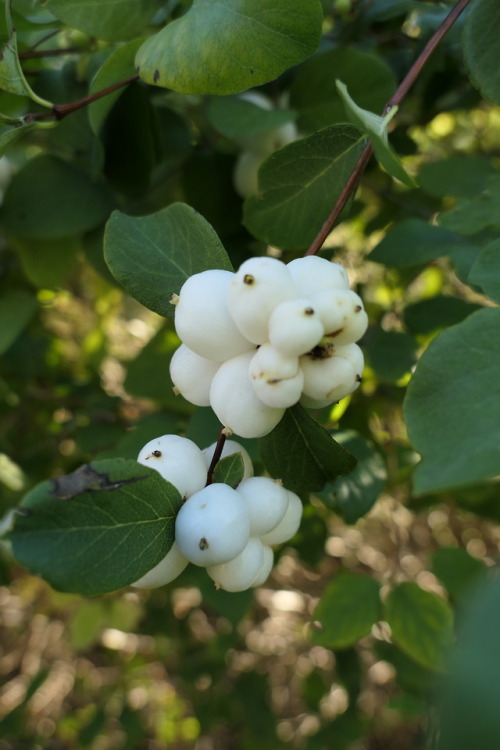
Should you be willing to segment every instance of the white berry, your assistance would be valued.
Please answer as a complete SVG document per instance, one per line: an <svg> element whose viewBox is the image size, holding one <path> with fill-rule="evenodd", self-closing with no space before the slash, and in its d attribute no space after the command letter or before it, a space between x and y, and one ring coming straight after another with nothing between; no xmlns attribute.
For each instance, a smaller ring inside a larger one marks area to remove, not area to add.
<svg viewBox="0 0 500 750"><path fill-rule="evenodd" d="M282 519L275 528L261 537L262 543L268 545L281 544L292 538L296 533L300 525L303 510L303 506L299 497L293 492L286 490L288 501L288 507Z"/></svg>
<svg viewBox="0 0 500 750"><path fill-rule="evenodd" d="M316 256L307 256L293 260L286 265L297 287L300 296L308 297L324 289L349 289L349 279L347 273L342 265Z"/></svg>
<svg viewBox="0 0 500 750"><path fill-rule="evenodd" d="M244 262L234 276L229 287L228 296L228 306L231 314L237 326L245 338L256 344L264 344L268 339L268 324L269 318L274 309L283 301L295 298L297 294L295 286L285 264L275 258L269 257L255 257Z"/></svg>
<svg viewBox="0 0 500 750"><path fill-rule="evenodd" d="M341 357L349 361L354 368L357 381L361 381L362 374L364 369L364 356L360 347L354 343L353 343L342 346L335 346L333 352L333 357Z"/></svg>
<svg viewBox="0 0 500 750"><path fill-rule="evenodd" d="M302 355L314 348L321 340L325 332L321 321L311 301L303 298L283 301L273 311L269 320L269 340L272 346L290 357Z"/></svg>
<svg viewBox="0 0 500 750"><path fill-rule="evenodd" d="M271 573L274 561L274 553L270 546L263 544L263 558L261 566L257 574L252 582L252 587L257 587L263 585Z"/></svg>
<svg viewBox="0 0 500 750"><path fill-rule="evenodd" d="M281 353L270 344L266 343L257 350L250 363L249 375L256 394L265 404L272 407L287 408L293 405L300 399L303 383L303 375L299 365L298 357L289 357Z"/></svg>
<svg viewBox="0 0 500 750"><path fill-rule="evenodd" d="M224 362L219 369L213 379L210 391L210 401L212 409L224 426L230 428L232 432L244 438L253 438L263 436L268 433L278 424L284 413L284 409L274 408L265 405L257 396L251 383L248 372L253 353L249 352Z"/></svg>
<svg viewBox="0 0 500 750"><path fill-rule="evenodd" d="M343 357L329 356L325 358L317 358L306 354L301 360L301 365L304 375L304 394L315 400L331 402L338 401L354 391L358 387L359 383L355 369L351 362Z"/></svg>
<svg viewBox="0 0 500 750"><path fill-rule="evenodd" d="M288 507L289 500L286 491L281 484L267 477L251 477L241 482L237 490L246 503L250 517L250 532L252 536L260 536L272 530L282 519Z"/></svg>
<svg viewBox="0 0 500 750"><path fill-rule="evenodd" d="M178 577L188 564L188 561L181 553L175 540L167 555L154 567L139 579L130 585L136 588L153 588L165 585Z"/></svg>
<svg viewBox="0 0 500 750"><path fill-rule="evenodd" d="M212 269L194 275L188 278L181 288L175 310L175 328L180 340L200 356L218 362L224 361L252 348L252 344L244 338L232 319L227 306L227 293L234 276L231 272L218 269Z"/></svg>
<svg viewBox="0 0 500 750"><path fill-rule="evenodd" d="M137 460L141 464L154 469L166 480L175 486L183 497L191 495L205 486L207 469L204 457L200 449L189 439L175 435L164 435L148 442L140 451Z"/></svg>
<svg viewBox="0 0 500 750"><path fill-rule="evenodd" d="M208 567L207 572L214 581L218 587L230 592L244 591L252 586L253 582L260 571L264 560L264 549L261 541L257 538L250 538L247 544L244 548L236 557L225 563Z"/></svg>
<svg viewBox="0 0 500 750"><path fill-rule="evenodd" d="M334 290L324 290L312 296L312 301L324 326L326 339L337 345L348 344L358 340L365 333L368 323L368 319L361 298L354 292L350 290L332 289Z"/></svg>
<svg viewBox="0 0 500 750"><path fill-rule="evenodd" d="M236 192L243 198L254 195L258 192L258 173L261 165L266 157L249 151L243 151L238 155L234 169L233 176L233 181Z"/></svg>
<svg viewBox="0 0 500 750"><path fill-rule="evenodd" d="M205 567L227 562L237 556L247 544L250 534L250 518L247 506L238 493L226 484L214 483L204 488L190 497L182 506L176 518L175 538L182 554L190 561L197 565Z"/></svg>
<svg viewBox="0 0 500 750"><path fill-rule="evenodd" d="M181 344L172 356L170 364L170 376L177 392L192 404L199 406L210 406L210 384L221 363L211 361L198 355L190 349L185 344Z"/></svg>
<svg viewBox="0 0 500 750"><path fill-rule="evenodd" d="M226 438L221 454L221 459L239 452L243 460L244 470L243 479L253 477L254 471L252 461L246 449L239 443ZM207 471L212 459L217 443L215 442L201 451L204 456L207 463Z"/></svg>

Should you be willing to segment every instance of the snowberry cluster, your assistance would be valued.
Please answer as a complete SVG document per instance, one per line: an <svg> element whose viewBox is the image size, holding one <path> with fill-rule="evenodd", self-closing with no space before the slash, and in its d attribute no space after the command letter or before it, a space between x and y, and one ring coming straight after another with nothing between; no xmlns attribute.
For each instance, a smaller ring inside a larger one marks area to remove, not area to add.
<svg viewBox="0 0 500 750"><path fill-rule="evenodd" d="M261 165L273 152L294 141L299 137L295 123L289 122L279 128L268 130L251 136L241 137L237 139L243 150L239 155L236 162L233 177L235 190L241 197L245 198L256 193L258 189L258 172ZM241 95L240 98L264 110L272 110L274 106L270 99L258 91L248 91Z"/></svg>
<svg viewBox="0 0 500 750"><path fill-rule="evenodd" d="M215 443L202 451L191 440L175 435L164 435L147 443L139 452L138 462L154 469L165 479L176 487L185 500L176 518L174 543L162 561L132 585L139 588L151 588L163 585L175 579L190 562L205 568L217 587L234 592L262 585L269 575L273 565L272 545L284 543L295 534L299 526L302 513L302 504L299 497L286 489L278 482L266 477L255 477L251 460L246 450L235 441L226 440L221 457L240 452L244 463L244 477L236 489L221 483L206 485L207 473L215 448Z"/></svg>
<svg viewBox="0 0 500 750"><path fill-rule="evenodd" d="M210 406L223 424L240 437L251 438L266 435L278 424L286 409L299 401L308 408L320 408L344 398L359 386L364 365L363 355L357 343L367 328L367 317L361 298L350 289L347 273L342 265L309 255L286 264L272 257L256 257L245 261L236 273L222 270L208 270L189 277L175 299L175 328L182 343L171 359L170 372L175 391L197 406Z"/></svg>

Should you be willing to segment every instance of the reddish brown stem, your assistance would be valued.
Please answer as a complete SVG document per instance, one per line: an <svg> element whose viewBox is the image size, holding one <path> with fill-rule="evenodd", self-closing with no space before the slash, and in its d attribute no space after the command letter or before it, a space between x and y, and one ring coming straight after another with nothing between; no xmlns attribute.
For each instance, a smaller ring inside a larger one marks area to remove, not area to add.
<svg viewBox="0 0 500 750"><path fill-rule="evenodd" d="M61 120L68 115L121 88L138 79L138 75L135 74L90 95L74 102L63 104L55 105L50 109L37 113L30 113L24 116L24 121L28 123L53 117L57 120Z"/></svg>
<svg viewBox="0 0 500 750"><path fill-rule="evenodd" d="M394 94L384 107L382 115L386 114L395 106L399 106L413 84L418 77L422 69L440 42L472 0L459 0L427 43ZM363 172L372 154L372 148L369 143L364 149L357 162L348 180L331 211L317 235L304 255L312 255L318 252L321 248L345 207L351 195L354 191Z"/></svg>
<svg viewBox="0 0 500 750"><path fill-rule="evenodd" d="M206 486L210 485L213 480L213 475L215 468L221 457L222 452L226 439L225 428L221 427L217 442L207 474Z"/></svg>

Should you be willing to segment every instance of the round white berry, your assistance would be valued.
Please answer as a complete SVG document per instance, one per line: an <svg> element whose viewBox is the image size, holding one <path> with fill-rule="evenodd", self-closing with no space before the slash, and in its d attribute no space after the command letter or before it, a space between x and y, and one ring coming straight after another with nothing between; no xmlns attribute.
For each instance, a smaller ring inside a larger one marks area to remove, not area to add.
<svg viewBox="0 0 500 750"><path fill-rule="evenodd" d="M238 156L234 167L233 178L234 187L237 193L243 198L254 195L258 192L258 173L261 165L266 157L249 151L243 151Z"/></svg>
<svg viewBox="0 0 500 750"><path fill-rule="evenodd" d="M175 310L175 328L180 340L200 356L216 362L224 361L252 348L252 344L244 338L232 319L227 306L227 292L235 274L228 271L217 269L212 269L194 275L188 278L181 288Z"/></svg>
<svg viewBox="0 0 500 750"><path fill-rule="evenodd" d="M199 406L210 406L210 384L221 363L211 361L198 355L190 349L185 344L181 344L172 356L170 364L170 376L177 392L192 404Z"/></svg>
<svg viewBox="0 0 500 750"><path fill-rule="evenodd" d="M270 546L263 544L263 558L261 566L257 574L252 582L252 587L257 587L263 585L271 573L274 561L274 553Z"/></svg>
<svg viewBox="0 0 500 750"><path fill-rule="evenodd" d="M175 540L167 555L154 567L139 579L130 585L136 588L154 588L165 585L178 577L188 564L188 561L181 553Z"/></svg>
<svg viewBox="0 0 500 750"><path fill-rule="evenodd" d="M274 408L265 405L257 396L251 383L248 372L253 353L249 352L229 360L223 363L212 380L210 392L210 401L212 409L224 426L230 428L232 432L244 438L251 438L260 437L268 433L278 424L284 413L284 409Z"/></svg>
<svg viewBox="0 0 500 750"><path fill-rule="evenodd" d="M354 391L358 387L359 383L355 369L352 363L343 357L329 356L322 358L306 355L300 359L304 377L304 385L303 390L304 394L317 401L327 401L331 402L338 401Z"/></svg>
<svg viewBox="0 0 500 750"><path fill-rule="evenodd" d="M303 383L303 375L299 365L298 357L289 357L281 353L270 344L266 343L259 347L250 362L249 375L256 394L266 405L281 408L287 408L295 403L300 399Z"/></svg>
<svg viewBox="0 0 500 750"><path fill-rule="evenodd" d="M350 290L334 289L330 290L323 290L316 294L312 295L312 301L324 326L325 338L337 345L349 344L359 339L365 333L368 323L368 319L361 298L354 292Z"/></svg>
<svg viewBox="0 0 500 750"><path fill-rule="evenodd" d="M327 260L316 256L308 256L294 259L286 265L297 287L300 296L308 297L324 289L349 289L349 279L347 273L342 265Z"/></svg>
<svg viewBox="0 0 500 750"><path fill-rule="evenodd" d="M251 587L262 566L264 559L264 551L263 546L258 538L250 538L246 546L236 557L225 563L208 567L207 572L216 584L216 586L230 592L236 592L243 591Z"/></svg>
<svg viewBox="0 0 500 750"><path fill-rule="evenodd" d="M243 460L244 470L243 479L245 479L253 476L254 472L252 461L246 449L240 444L240 443L226 438L221 455L221 459L239 452ZM215 442L201 451L204 455L207 465L207 470L210 465L217 443Z"/></svg>
<svg viewBox="0 0 500 750"><path fill-rule="evenodd" d="M264 344L268 339L268 322L271 314L277 305L286 300L295 298L297 294L295 286L285 264L277 259L270 257L255 257L244 262L234 276L229 287L228 296L228 304L229 310L237 326L245 338L256 344Z"/></svg>
<svg viewBox="0 0 500 750"><path fill-rule="evenodd" d="M250 518L247 506L238 493L226 484L214 483L204 488L190 497L182 506L176 518L175 538L182 554L190 561L197 565L204 567L225 563L237 556L244 548L250 537Z"/></svg>
<svg viewBox="0 0 500 750"><path fill-rule="evenodd" d="M267 477L251 477L241 482L237 490L247 505L250 517L250 535L255 536L260 536L272 530L281 520L285 514L289 502L287 492L281 484Z"/></svg>
<svg viewBox="0 0 500 750"><path fill-rule="evenodd" d="M290 357L302 355L314 348L320 341L324 334L323 325L313 305L310 300L300 298L282 302L274 310L269 319L269 340L272 346Z"/></svg>
<svg viewBox="0 0 500 750"><path fill-rule="evenodd" d="M364 356L360 347L354 343L353 343L342 346L335 345L333 351L333 357L341 357L349 361L354 368L356 374L356 378L360 383L364 367Z"/></svg>
<svg viewBox="0 0 500 750"><path fill-rule="evenodd" d="M176 487L182 496L190 496L205 486L207 470L204 457L200 449L189 439L175 435L164 435L148 442L140 451L137 460L141 464L154 469L166 480Z"/></svg>
<svg viewBox="0 0 500 750"><path fill-rule="evenodd" d="M275 528L261 537L262 543L268 545L281 544L292 538L296 533L299 528L302 516L303 506L299 497L293 492L286 490L288 501L288 507L282 519Z"/></svg>
<svg viewBox="0 0 500 750"><path fill-rule="evenodd" d="M322 399L324 400L313 399L306 395L307 394L302 393L300 400L300 404L306 408L311 409L322 409L332 404L334 402L330 399Z"/></svg>

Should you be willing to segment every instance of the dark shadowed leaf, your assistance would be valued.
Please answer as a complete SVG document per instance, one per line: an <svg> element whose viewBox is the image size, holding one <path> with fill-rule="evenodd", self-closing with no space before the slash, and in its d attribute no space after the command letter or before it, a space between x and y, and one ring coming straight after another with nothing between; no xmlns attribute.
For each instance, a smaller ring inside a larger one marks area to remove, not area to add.
<svg viewBox="0 0 500 750"><path fill-rule="evenodd" d="M410 372L415 362L417 345L413 338L407 334L395 331L385 331L378 326L369 331L364 348L368 362L381 381L385 382L394 383Z"/></svg>
<svg viewBox="0 0 500 750"><path fill-rule="evenodd" d="M458 547L444 547L433 552L431 560L431 570L444 585L454 601L459 602L464 598L481 575L485 573L486 569L484 562L470 555L465 549Z"/></svg>
<svg viewBox="0 0 500 750"><path fill-rule="evenodd" d="M420 219L406 219L393 225L381 241L368 256L369 260L391 267L400 268L408 268L427 263L432 260L447 255L449 247L454 248L463 242L463 238L451 231L430 224Z"/></svg>
<svg viewBox="0 0 500 750"><path fill-rule="evenodd" d="M37 308L37 301L34 295L23 289L15 289L3 293L0 302L0 355L8 349L28 323L34 314Z"/></svg>
<svg viewBox="0 0 500 750"><path fill-rule="evenodd" d="M421 189L429 195L436 197L443 197L450 196L467 198L474 197L483 190L489 177L494 173L494 169L490 161L481 157L475 157L470 155L464 156L455 156L430 162L421 167L418 178Z"/></svg>
<svg viewBox="0 0 500 750"><path fill-rule="evenodd" d="M466 65L472 82L479 90L483 96L496 104L500 104L500 55L498 41L500 34L500 17L496 0L476 0L471 6L464 25L463 42L463 47Z"/></svg>
<svg viewBox="0 0 500 750"><path fill-rule="evenodd" d="M485 294L496 302L500 303L500 240L494 240L485 247L480 253L473 265L468 276L470 282L481 287Z"/></svg>
<svg viewBox="0 0 500 750"><path fill-rule="evenodd" d="M479 305L468 302L460 298L444 295L436 295L436 296L424 299L406 306L403 312L405 325L412 334L428 334L440 329L459 323L473 312L481 309Z"/></svg>

